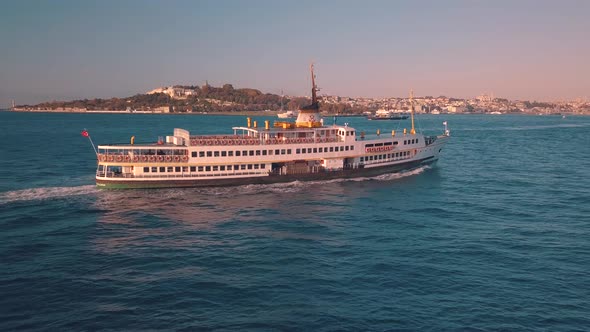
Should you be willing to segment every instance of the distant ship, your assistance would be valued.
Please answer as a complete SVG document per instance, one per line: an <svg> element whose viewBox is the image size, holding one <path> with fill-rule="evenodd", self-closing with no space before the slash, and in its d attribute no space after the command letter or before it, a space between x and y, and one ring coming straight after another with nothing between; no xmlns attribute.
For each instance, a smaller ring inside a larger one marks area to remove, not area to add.
<svg viewBox="0 0 590 332"><path fill-rule="evenodd" d="M117 144L99 145L96 154L98 161L96 172L96 185L101 188L152 188L222 186L275 183L311 180L323 180L373 176L410 170L436 162L442 149L451 137L445 121L443 134L435 136L426 136L415 131L413 112L410 132L404 129L402 133L392 131L390 135L373 135L369 137L346 124L325 126L320 115L313 64L311 68L312 88L312 104L301 108L295 122L277 121L271 126L268 120L259 128L256 121L247 120L247 126L232 127L233 134L199 135L191 134L187 130L176 128L172 135L153 143L143 144L134 144L134 136L129 144ZM86 130L81 135L91 138Z"/></svg>
<svg viewBox="0 0 590 332"><path fill-rule="evenodd" d="M381 110L377 110L375 114L367 116L368 121L369 120L403 120L408 118L409 116L406 114L398 112L391 110L379 109Z"/></svg>
<svg viewBox="0 0 590 332"><path fill-rule="evenodd" d="M297 114L295 112L288 110L290 111L282 112L284 113L279 113L278 112L277 117L282 119L295 118L297 117Z"/></svg>

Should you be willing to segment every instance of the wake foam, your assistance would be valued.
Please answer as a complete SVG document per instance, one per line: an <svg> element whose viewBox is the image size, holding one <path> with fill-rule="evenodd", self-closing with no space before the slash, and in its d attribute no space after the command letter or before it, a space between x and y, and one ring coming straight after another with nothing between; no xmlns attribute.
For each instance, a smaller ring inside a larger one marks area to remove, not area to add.
<svg viewBox="0 0 590 332"><path fill-rule="evenodd" d="M245 194L250 195L258 193L294 193L302 191L312 186L324 185L338 183L373 181L391 181L420 174L433 166L425 165L409 171L404 171L396 173L390 173L372 177L338 178L340 179L305 181L295 181L286 183L264 184L257 184L243 185L236 187L224 187L200 188L201 193L205 193L213 195L223 195L223 196L239 194Z"/></svg>
<svg viewBox="0 0 590 332"><path fill-rule="evenodd" d="M26 189L6 192L4 193L0 193L0 204L5 203L9 203L21 201L25 201L44 200L91 194L96 193L98 190L95 185L84 185L86 186L66 187L43 187Z"/></svg>

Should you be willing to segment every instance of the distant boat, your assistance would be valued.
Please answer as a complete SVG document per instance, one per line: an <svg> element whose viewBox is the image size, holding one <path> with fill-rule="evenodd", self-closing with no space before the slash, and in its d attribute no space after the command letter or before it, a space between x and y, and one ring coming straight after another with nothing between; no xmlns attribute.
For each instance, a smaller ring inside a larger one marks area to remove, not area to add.
<svg viewBox="0 0 590 332"><path fill-rule="evenodd" d="M406 114L389 110L380 109L374 114L376 115L371 115L367 116L368 121L369 120L403 120L408 118L409 116Z"/></svg>
<svg viewBox="0 0 590 332"><path fill-rule="evenodd" d="M298 115L294 112L289 110L283 113L279 113L278 112L277 117L283 119L292 118L296 118L297 116Z"/></svg>

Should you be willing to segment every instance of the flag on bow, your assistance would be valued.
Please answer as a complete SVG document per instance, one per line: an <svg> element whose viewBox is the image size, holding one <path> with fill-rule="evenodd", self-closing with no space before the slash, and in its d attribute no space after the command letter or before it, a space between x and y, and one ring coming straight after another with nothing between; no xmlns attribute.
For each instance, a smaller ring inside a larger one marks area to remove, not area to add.
<svg viewBox="0 0 590 332"><path fill-rule="evenodd" d="M82 136L85 137L89 137L89 134L87 130L83 130L81 133Z"/></svg>

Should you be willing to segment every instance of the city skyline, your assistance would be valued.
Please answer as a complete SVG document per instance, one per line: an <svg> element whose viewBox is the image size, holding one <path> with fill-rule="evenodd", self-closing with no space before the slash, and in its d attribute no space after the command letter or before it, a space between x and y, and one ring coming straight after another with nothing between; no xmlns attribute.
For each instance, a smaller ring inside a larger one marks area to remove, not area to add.
<svg viewBox="0 0 590 332"><path fill-rule="evenodd" d="M140 1L86 3L71 1L18 1L4 4L0 17L0 39L3 45L0 60L0 107L7 107L14 98L18 105L58 100L124 97L173 84L201 85L208 81L211 85L233 84L236 88L249 87L270 93L296 95L309 95L309 62L315 62L321 94L357 97L374 97L405 96L411 87L419 95L443 95L461 98L472 98L483 93L511 99L549 101L590 96L590 47L585 35L590 29L590 23L585 16L590 8L589 1L491 1L416 1L410 2L370 1L364 4L352 1L336 1L283 3L270 1L243 2L239 1L174 1L170 2Z"/></svg>

